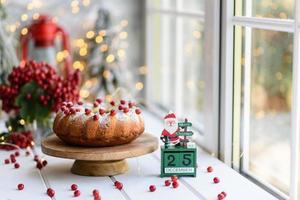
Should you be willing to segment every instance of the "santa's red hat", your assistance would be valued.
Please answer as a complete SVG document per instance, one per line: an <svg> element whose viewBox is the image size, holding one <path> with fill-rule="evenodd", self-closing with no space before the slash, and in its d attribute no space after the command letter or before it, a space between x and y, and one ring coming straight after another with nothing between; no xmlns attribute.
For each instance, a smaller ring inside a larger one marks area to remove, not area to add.
<svg viewBox="0 0 300 200"><path fill-rule="evenodd" d="M175 119L176 117L176 116L173 112L169 112L164 118L165 119L171 119L171 118Z"/></svg>

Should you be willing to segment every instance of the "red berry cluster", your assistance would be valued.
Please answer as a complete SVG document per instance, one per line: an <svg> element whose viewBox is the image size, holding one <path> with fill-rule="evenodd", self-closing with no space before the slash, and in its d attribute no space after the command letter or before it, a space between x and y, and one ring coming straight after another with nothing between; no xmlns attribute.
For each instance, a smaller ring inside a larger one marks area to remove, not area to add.
<svg viewBox="0 0 300 200"><path fill-rule="evenodd" d="M50 104L52 111L56 111L61 107L62 102L67 101L77 101L79 97L78 87L80 79L79 70L75 71L75 73L70 75L64 79L56 73L55 69L48 64L44 62L38 63L34 61L28 61L23 66L14 67L11 73L8 78L10 85L0 85L0 98L3 102L3 111L9 112L13 110L18 111L18 108L15 104L15 99L19 94L21 89L25 84L30 82L34 82L45 92L38 98L38 102L45 106ZM32 98L32 94L28 93L25 100L29 100Z"/></svg>
<svg viewBox="0 0 300 200"><path fill-rule="evenodd" d="M48 164L47 160L44 160L40 159L38 155L36 155L34 156L34 160L36 163L36 168L38 168L40 170Z"/></svg>
<svg viewBox="0 0 300 200"><path fill-rule="evenodd" d="M32 146L33 136L31 131L25 131L21 132L14 132L9 136L8 141L9 142L18 146L21 148L26 148L30 146Z"/></svg>
<svg viewBox="0 0 300 200"><path fill-rule="evenodd" d="M175 188L177 188L179 185L178 181L178 177L174 175L172 177L171 175L171 180L165 180L165 186L170 186L172 182L172 187Z"/></svg>
<svg viewBox="0 0 300 200"><path fill-rule="evenodd" d="M78 185L74 184L71 185L71 190L74 191L74 197L76 197L80 196L81 193L79 189L78 190Z"/></svg>

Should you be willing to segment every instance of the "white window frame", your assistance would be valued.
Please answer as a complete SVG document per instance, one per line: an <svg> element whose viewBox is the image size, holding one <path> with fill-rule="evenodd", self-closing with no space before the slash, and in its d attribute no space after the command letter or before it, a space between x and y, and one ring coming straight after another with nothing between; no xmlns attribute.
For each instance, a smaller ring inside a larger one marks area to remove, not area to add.
<svg viewBox="0 0 300 200"><path fill-rule="evenodd" d="M153 91L151 87L151 82L155 80L151 75L151 70L152 63L151 58L151 52L147 50L153 48L151 47L150 26L151 22L148 16L153 14L170 15L177 17L189 17L200 20L204 22L204 34L205 40L204 49L204 66L210 66L205 68L205 91L210 91L205 93L204 106L204 112L205 124L204 129L200 128L200 132L205 132L205 135L197 134L195 138L194 138L202 147L213 155L218 157L219 147L219 38L220 28L219 24L220 8L220 4L219 0L209 0L205 2L205 10L210 12L201 13L203 12L190 12L182 11L178 8L182 8L183 0L178 0L176 6L177 10L163 9L152 8L146 3L146 56L146 64L148 67L148 74L146 77L146 102L150 110L157 112L160 110L154 106L152 97ZM175 35L176 41L176 55L175 74L177 82L176 83L177 92L175 100L175 112L180 116L184 108L182 103L184 96L182 93L182 89L177 89L183 87L181 75L184 69L183 66L182 39L182 18L176 18L176 31ZM167 90L169 87L162 87L162 89ZM163 85L168 85L165 79ZM162 118L163 113L159 114ZM167 93L166 91L162 92Z"/></svg>
<svg viewBox="0 0 300 200"><path fill-rule="evenodd" d="M235 144L233 136L234 128L232 124L234 120L233 111L233 97L234 93L233 88L234 87L233 80L234 66L233 62L234 48L234 26L239 25L237 26L245 27L245 34L251 34L250 28L278 31L293 33L294 38L293 61L293 71L292 82L293 88L292 92L291 129L290 137L291 145L291 166L290 171L291 175L289 197L268 184L263 182L263 184L280 196L284 198L295 199L300 199L300 179L299 175L300 165L300 114L300 35L300 1L295 0L295 4L294 19L280 19L262 18L243 16L234 16L234 1L229 0L225 0L222 5L222 21L221 66L221 103L220 112L221 116L220 127L220 142L221 157L227 165L232 166L233 154L232 145ZM241 148L244 152L243 159L248 159L249 150L247 145L249 141L247 135L243 135L241 141ZM251 56L251 50L249 53L249 43L251 46L251 37L247 37L245 43L245 51L249 54L244 56ZM249 81L245 83L246 97L249 96ZM247 8L251 7L251 0L246 0ZM245 109L244 116L248 115L249 109ZM251 63L246 62L245 67L250 65Z"/></svg>

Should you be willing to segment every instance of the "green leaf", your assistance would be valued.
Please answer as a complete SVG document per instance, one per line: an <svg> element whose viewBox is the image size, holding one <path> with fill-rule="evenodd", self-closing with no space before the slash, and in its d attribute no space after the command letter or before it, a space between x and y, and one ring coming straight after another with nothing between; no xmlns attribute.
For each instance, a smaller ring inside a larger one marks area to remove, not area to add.
<svg viewBox="0 0 300 200"><path fill-rule="evenodd" d="M19 108L20 106L20 116L27 121L31 122L34 120L41 122L43 121L50 116L51 110L51 106L52 102L50 102L45 106L40 103L39 98L40 96L45 94L45 91L41 88L34 82L30 82L26 84L21 88L20 93L17 97L15 103ZM26 97L27 94L31 94L31 96L32 96L30 100L27 100Z"/></svg>

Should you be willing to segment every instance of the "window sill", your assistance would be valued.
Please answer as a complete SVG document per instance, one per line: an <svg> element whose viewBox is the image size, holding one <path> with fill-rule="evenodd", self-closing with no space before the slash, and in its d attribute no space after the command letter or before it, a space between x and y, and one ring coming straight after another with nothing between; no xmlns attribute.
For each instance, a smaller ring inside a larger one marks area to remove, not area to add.
<svg viewBox="0 0 300 200"><path fill-rule="evenodd" d="M273 200L278 199L272 195L240 174L216 158L209 154L199 147L198 148L198 156L197 160L198 164L197 177L195 178L183 178L184 181L189 189L203 199L216 199L216 195L224 190L228 195L227 199L238 199L243 198L243 200L251 200L256 199ZM163 123L155 116L148 112L144 112L144 116L146 124L146 131L151 133L158 137L163 129ZM214 169L214 173L207 173L206 168L211 165ZM220 180L220 184L213 184L212 179L217 176ZM154 153L154 156L158 159L160 159L160 152L159 150Z"/></svg>
<svg viewBox="0 0 300 200"><path fill-rule="evenodd" d="M216 200L219 193L225 191L228 195L225 200L234 200L238 199L249 200L257 199L270 200L275 200L276 198L241 175L214 157L205 152L200 148L198 148L198 162L197 177L193 178L180 178L179 182L180 187L175 190L168 187L163 186L165 178L159 178L160 168L160 151L159 149L152 154L135 158L128 159L129 169L127 173L120 175L108 177L95 177L77 176L69 172L74 160L56 158L44 155L40 152L40 148L36 148L42 159L46 159L49 164L42 171L37 170L33 161L33 154L30 156L24 156L25 152L21 152L21 156L17 159L21 163L21 168L17 170L10 165L0 164L0 171L5 182L0 182L0 196L6 199L48 199L44 192L49 187L55 189L56 193L56 199L73 199L72 194L69 189L70 185L74 183L79 185L82 199L89 199L93 189L100 189L103 199L144 200L163 199L168 198L174 200L180 200L184 199L193 200ZM149 112L146 111L143 113L146 124L146 131L159 137L163 127L163 123ZM117 190L112 186L115 180L121 181L124 186L122 191ZM14 188L19 182L23 182L26 188L22 193ZM0 151L0 160L7 158L11 152ZM156 185L157 190L152 193L148 192L148 187L152 184ZM206 173L207 166L212 166L215 170L211 173ZM220 178L220 183L214 185L213 180L214 176Z"/></svg>

